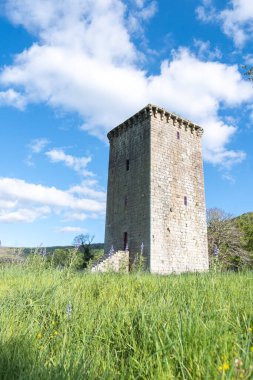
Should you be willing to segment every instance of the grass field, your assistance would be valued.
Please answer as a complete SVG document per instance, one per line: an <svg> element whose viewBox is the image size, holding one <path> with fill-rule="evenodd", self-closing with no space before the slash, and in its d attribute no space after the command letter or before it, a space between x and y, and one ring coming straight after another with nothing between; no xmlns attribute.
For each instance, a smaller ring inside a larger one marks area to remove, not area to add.
<svg viewBox="0 0 253 380"><path fill-rule="evenodd" d="M84 379L211 379L253 379L253 273L231 274L210 274L161 277L144 274L122 275L111 274L95 275L45 269L40 265L24 265L3 266L0 271L0 379L67 379L71 380Z"/></svg>

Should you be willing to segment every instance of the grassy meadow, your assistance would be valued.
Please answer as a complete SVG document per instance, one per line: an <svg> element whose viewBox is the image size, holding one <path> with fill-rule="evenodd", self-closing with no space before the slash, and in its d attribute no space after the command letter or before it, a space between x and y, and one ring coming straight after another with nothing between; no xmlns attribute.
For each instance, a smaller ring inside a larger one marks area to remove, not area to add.
<svg viewBox="0 0 253 380"><path fill-rule="evenodd" d="M67 379L71 380L86 379L154 379L158 380L183 379L253 379L253 273L226 273L193 274L177 276L155 276L147 274L93 274L45 268L42 262L11 265L3 265L0 270L0 379L46 379Z"/></svg>

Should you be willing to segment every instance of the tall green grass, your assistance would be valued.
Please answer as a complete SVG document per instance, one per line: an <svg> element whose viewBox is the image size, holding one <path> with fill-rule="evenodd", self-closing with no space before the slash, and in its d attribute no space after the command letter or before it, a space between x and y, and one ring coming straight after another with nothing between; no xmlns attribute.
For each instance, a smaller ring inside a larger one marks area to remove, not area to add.
<svg viewBox="0 0 253 380"><path fill-rule="evenodd" d="M112 274L96 275L46 269L42 266L18 265L1 268L0 273L0 379L48 379L154 379L158 380L183 379L253 379L253 277L252 273L226 274L196 274L164 277L145 274L122 275Z"/></svg>

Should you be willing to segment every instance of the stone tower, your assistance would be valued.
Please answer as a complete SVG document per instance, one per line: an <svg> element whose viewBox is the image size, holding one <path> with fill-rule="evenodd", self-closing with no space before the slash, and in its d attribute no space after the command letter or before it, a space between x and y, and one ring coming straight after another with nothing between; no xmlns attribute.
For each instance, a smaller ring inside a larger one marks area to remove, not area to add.
<svg viewBox="0 0 253 380"><path fill-rule="evenodd" d="M201 139L204 130L193 123L154 105L149 105L109 132L110 150L105 238L105 252L109 251L113 244L115 251L128 249L130 256L130 265L136 255L142 250L148 267L151 272L164 274L191 271L204 271L208 269L207 234Z"/></svg>

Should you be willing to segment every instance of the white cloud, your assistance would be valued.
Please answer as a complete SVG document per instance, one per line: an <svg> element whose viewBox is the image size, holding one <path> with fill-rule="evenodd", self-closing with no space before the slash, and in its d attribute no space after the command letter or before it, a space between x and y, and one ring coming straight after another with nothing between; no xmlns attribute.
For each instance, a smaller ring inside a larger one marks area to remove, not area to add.
<svg viewBox="0 0 253 380"><path fill-rule="evenodd" d="M202 0L202 5L201 5L196 8L196 12L198 19L204 22L212 22L216 20L217 18L217 13L215 8L212 3L212 0Z"/></svg>
<svg viewBox="0 0 253 380"><path fill-rule="evenodd" d="M137 9L131 12L132 16L136 18L136 22L140 23L140 19L146 21L152 18L156 13L158 9L158 4L156 0L150 0L152 1L144 0L136 0L135 2L137 6Z"/></svg>
<svg viewBox="0 0 253 380"><path fill-rule="evenodd" d="M194 39L193 43L195 48L197 49L197 57L202 60L217 60L221 58L222 58L222 54L219 48L217 47L216 46L213 50L211 47L211 45L210 41L205 41L198 39Z"/></svg>
<svg viewBox="0 0 253 380"><path fill-rule="evenodd" d="M95 186L97 186L97 182L95 181L84 181L79 185L74 186L69 189L69 193L74 194L91 197L96 199L105 200L106 198L106 192L99 190L95 189Z"/></svg>
<svg viewBox="0 0 253 380"><path fill-rule="evenodd" d="M35 221L36 219L41 218L51 213L51 211L49 207L40 207L38 208L29 209L25 208L21 208L11 212L5 212L1 211L0 214L0 222L6 222L10 223L21 222L31 223Z"/></svg>
<svg viewBox="0 0 253 380"><path fill-rule="evenodd" d="M94 174L86 169L87 165L91 162L91 157L75 157L71 155L66 154L62 149L53 149L45 153L50 159L53 163L61 162L66 166L72 169L80 174L84 176L93 176Z"/></svg>
<svg viewBox="0 0 253 380"><path fill-rule="evenodd" d="M243 58L246 64L246 65L250 65L252 68L253 62L253 54L246 54Z"/></svg>
<svg viewBox="0 0 253 380"><path fill-rule="evenodd" d="M58 232L67 233L83 233L88 231L80 227L74 226L66 226L64 227L59 229Z"/></svg>
<svg viewBox="0 0 253 380"><path fill-rule="evenodd" d="M52 212L54 212L60 215L63 213L85 213L89 217L93 218L94 214L98 216L103 216L105 212L105 201L100 199L96 199L95 194L86 197L74 195L68 190L61 190L54 187L48 187L37 184L29 183L23 180L10 178L0 178L0 196L2 209L0 215L0 221L18 222L16 221L30 222L47 215ZM11 212L7 210L11 208Z"/></svg>
<svg viewBox="0 0 253 380"><path fill-rule="evenodd" d="M237 163L243 160L246 156L241 152L231 151L226 149L226 144L229 142L236 131L236 127L232 125L227 125L219 116L219 108L221 105L229 107L236 107L253 97L253 90L247 82L243 81L239 72L237 66L229 66L216 62L205 62L198 59L186 49L182 49L175 54L172 62L167 61L163 62L160 75L152 78L150 81L150 89L157 102L165 107L170 103L172 110L178 112L203 126L205 130L203 141L205 160L214 164L219 164L231 166L233 162Z"/></svg>
<svg viewBox="0 0 253 380"><path fill-rule="evenodd" d="M40 138L32 140L30 144L29 145L30 150L31 148L32 153L39 153L49 144L49 140L45 138Z"/></svg>
<svg viewBox="0 0 253 380"><path fill-rule="evenodd" d="M26 101L26 97L24 96L20 93L11 88L5 91L0 91L0 105L3 106L12 106L22 110L25 108L27 102Z"/></svg>
<svg viewBox="0 0 253 380"><path fill-rule="evenodd" d="M140 13L140 17L145 20L145 21L150 19L156 14L157 10L157 2L155 1L151 1L147 6L142 9Z"/></svg>
<svg viewBox="0 0 253 380"><path fill-rule="evenodd" d="M51 1L7 0L8 17L16 24L21 24L37 36L38 42L17 56L12 66L5 67L0 75L0 83L7 91L19 89L21 97L28 103L44 102L52 107L77 112L83 119L83 129L104 139L107 131L131 115L148 103L155 103L203 125L205 129L204 145L205 159L211 163L230 165L243 159L244 153L231 151L226 147L237 129L235 125L229 125L218 115L221 107L234 108L253 100L253 91L251 85L243 80L237 67L215 62L203 61L203 57L196 57L187 49L179 49L170 61L165 60L161 65L161 72L151 77L137 65L141 56L131 41L131 26L126 26L126 7L121 0L88 0L84 2L80 0L65 0L60 3ZM52 150L48 155L53 161L62 162L78 171L85 170L85 163L80 165L80 159L66 154L60 150ZM152 2L136 1L140 11L146 9ZM204 6L212 3L206 0Z"/></svg>
<svg viewBox="0 0 253 380"><path fill-rule="evenodd" d="M9 209L16 208L14 207L18 204L17 203L16 201L11 201L0 199L0 208L3 209Z"/></svg>
<svg viewBox="0 0 253 380"><path fill-rule="evenodd" d="M13 23L24 26L28 30L38 36L44 44L51 46L62 46L77 50L82 49L83 53L89 57L98 57L100 61L107 62L113 62L118 64L122 61L130 63L137 58L137 52L124 25L124 19L125 5L119 0L107 0L103 1L99 0L65 0L58 2L51 0L35 0L32 2L29 0L7 0L6 5L6 11L9 18Z"/></svg>
<svg viewBox="0 0 253 380"><path fill-rule="evenodd" d="M210 0L208 1L203 1L203 5L197 8L197 12L198 18L205 22L211 22L216 21L220 23L225 34L233 39L236 46L241 48L247 41L251 41L253 34L253 4L252 0L230 0L228 6L219 12L215 9Z"/></svg>
<svg viewBox="0 0 253 380"><path fill-rule="evenodd" d="M153 0L134 0L136 7L133 7L129 12L126 23L129 33L135 34L135 38L138 37L142 40L142 45L147 45L147 41L146 39L144 30L145 30L144 26L156 13L158 9L158 5L157 1ZM144 62L145 57L139 55L139 60ZM150 51L149 49L146 51Z"/></svg>
<svg viewBox="0 0 253 380"><path fill-rule="evenodd" d="M146 0L134 0L138 8L143 8L145 1Z"/></svg>
<svg viewBox="0 0 253 380"><path fill-rule="evenodd" d="M39 138L33 140L29 143L28 148L30 152L27 156L25 160L25 163L29 166L34 166L33 157L34 154L37 154L42 152L45 147L49 144L49 140L45 138Z"/></svg>
<svg viewBox="0 0 253 380"><path fill-rule="evenodd" d="M72 213L74 212L70 213L67 213L64 218L63 221L85 221L83 220L87 219L88 215L83 213L76 212Z"/></svg>
<svg viewBox="0 0 253 380"><path fill-rule="evenodd" d="M226 173L226 172L222 174L222 178L226 181L227 181L231 184L234 184L235 183L235 179L230 173Z"/></svg>

